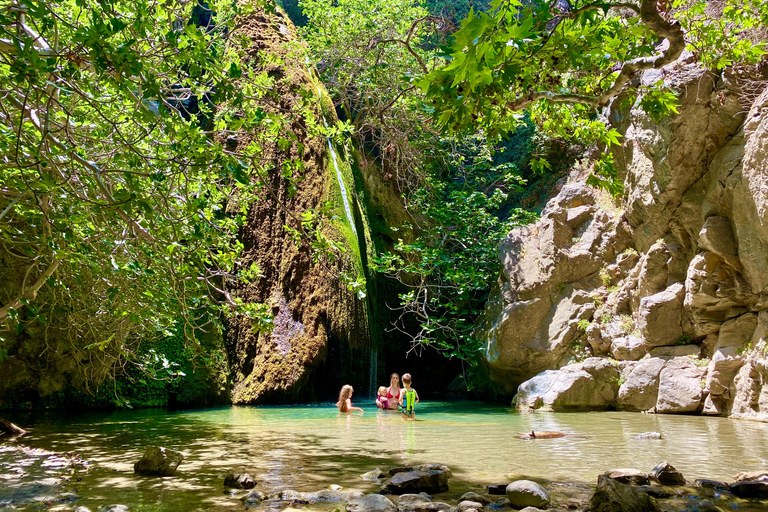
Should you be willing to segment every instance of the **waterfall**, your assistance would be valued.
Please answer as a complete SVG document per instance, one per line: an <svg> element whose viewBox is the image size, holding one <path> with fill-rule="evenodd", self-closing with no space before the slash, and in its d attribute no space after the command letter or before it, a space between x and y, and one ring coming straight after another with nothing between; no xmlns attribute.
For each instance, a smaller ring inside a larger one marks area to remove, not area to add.
<svg viewBox="0 0 768 512"><path fill-rule="evenodd" d="M378 350L374 343L370 350L370 362L369 385L369 393L372 398L375 398L378 393L377 390L377 384Z"/></svg>

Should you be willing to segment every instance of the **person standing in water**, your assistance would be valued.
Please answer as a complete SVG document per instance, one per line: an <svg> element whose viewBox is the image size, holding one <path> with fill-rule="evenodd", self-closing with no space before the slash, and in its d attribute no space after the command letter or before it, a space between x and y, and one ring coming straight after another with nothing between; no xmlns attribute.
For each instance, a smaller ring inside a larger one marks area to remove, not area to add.
<svg viewBox="0 0 768 512"><path fill-rule="evenodd" d="M398 409L398 405L399 397L401 390L399 386L400 376L396 373L392 373L390 381L390 385L387 389L387 394L388 404L387 409L394 410Z"/></svg>
<svg viewBox="0 0 768 512"><path fill-rule="evenodd" d="M415 419L415 404L419 402L419 398L417 392L411 386L412 379L410 374L408 373L403 375L402 379L404 387L400 392L398 400L399 404L402 408L403 419Z"/></svg>
<svg viewBox="0 0 768 512"><path fill-rule="evenodd" d="M351 413L358 410L361 414L364 412L362 408L352 406L351 399L353 392L353 387L350 385L344 385L341 389L338 401L335 405L338 407L340 413Z"/></svg>

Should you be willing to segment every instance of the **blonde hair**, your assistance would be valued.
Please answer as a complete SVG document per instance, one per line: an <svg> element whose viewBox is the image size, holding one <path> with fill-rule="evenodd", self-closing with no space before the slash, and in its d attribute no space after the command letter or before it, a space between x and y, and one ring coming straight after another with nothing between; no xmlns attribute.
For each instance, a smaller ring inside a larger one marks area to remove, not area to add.
<svg viewBox="0 0 768 512"><path fill-rule="evenodd" d="M412 381L411 375L408 373L407 373L402 376L402 380L404 384L410 385Z"/></svg>
<svg viewBox="0 0 768 512"><path fill-rule="evenodd" d="M382 395L382 391L383 392L385 396L387 393L387 387L383 386L380 386L378 389L378 395L380 396Z"/></svg>
<svg viewBox="0 0 768 512"><path fill-rule="evenodd" d="M399 383L400 379L399 375L396 373L392 373L390 379L390 383L393 377L397 379L398 383Z"/></svg>
<svg viewBox="0 0 768 512"><path fill-rule="evenodd" d="M346 400L352 397L353 391L353 387L350 385L345 385L340 389L339 399L337 403L340 412L344 413L348 411L347 406Z"/></svg>

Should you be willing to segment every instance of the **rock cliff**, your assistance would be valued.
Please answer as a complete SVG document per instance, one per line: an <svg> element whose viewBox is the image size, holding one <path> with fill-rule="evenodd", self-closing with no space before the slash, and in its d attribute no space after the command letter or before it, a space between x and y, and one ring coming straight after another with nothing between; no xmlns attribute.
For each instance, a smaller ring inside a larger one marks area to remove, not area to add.
<svg viewBox="0 0 768 512"><path fill-rule="evenodd" d="M233 383L232 397L234 403L327 398L337 391L341 383L369 384L370 343L369 308L364 294L349 290L339 277L343 272L353 277L363 277L365 252L371 247L370 237L354 187L350 149L312 130L311 126L334 125L338 119L326 91L307 63L305 49L299 41L292 23L281 11L267 12L257 6L253 11L242 16L236 30L241 37L230 39L242 58L244 68L267 73L273 80L271 93L276 111L290 121L279 139L285 142L266 152L274 170L266 175L251 177L263 184L263 196L248 207L247 222L240 237L245 247L242 267L249 268L255 263L262 277L237 291L237 296L247 302L268 304L274 317L274 328L269 332L255 332L247 318L239 317L230 322L228 332L228 351ZM318 251L310 251L311 236L298 242L293 235L307 228L305 215L311 212L314 220L310 224L344 250L336 260L320 257ZM249 134L232 141L240 148L261 143L262 134ZM300 174L286 180L286 163L300 162ZM311 376L315 385L304 388Z"/></svg>
<svg viewBox="0 0 768 512"><path fill-rule="evenodd" d="M626 187L624 195L616 202L583 184L576 175L547 205L538 224L513 230L499 248L503 269L475 333L485 342L485 359L498 392L516 396L519 410L558 410L614 408L672 413L695 412L768 420L768 207L768 84L765 68L727 70L717 75L683 59L662 70L644 74L641 80L650 84L662 79L679 94L679 113L656 122L638 108L610 109L608 121L623 134L622 146L612 152Z"/></svg>

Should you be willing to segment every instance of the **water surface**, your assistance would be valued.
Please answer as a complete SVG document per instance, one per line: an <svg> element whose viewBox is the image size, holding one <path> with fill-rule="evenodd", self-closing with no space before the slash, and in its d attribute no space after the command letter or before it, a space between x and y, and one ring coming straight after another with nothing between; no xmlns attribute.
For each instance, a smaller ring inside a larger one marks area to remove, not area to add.
<svg viewBox="0 0 768 512"><path fill-rule="evenodd" d="M231 407L185 412L146 410L72 415L50 414L36 418L31 434L21 440L27 445L61 452L74 451L101 467L71 481L81 498L75 503L93 508L120 502L138 510L228 510L243 505L221 485L227 472L248 472L257 480L263 493L285 488L311 492L334 484L373 493L379 486L362 480L359 475L377 467L383 469L404 464L436 462L448 465L454 473L448 498L470 489L477 491L489 483L507 483L509 473L550 479L594 483L598 475L609 469L627 467L648 471L659 461L668 460L689 479L710 478L729 481L737 472L768 468L768 429L765 424L696 416L651 415L619 412L518 414L509 408L470 402L420 402L417 421L403 421L399 414L365 407L365 415L339 415L333 406ZM132 467L150 443L180 450L186 458L172 478L135 477ZM532 430L556 430L570 434L565 438L525 441L517 436ZM638 433L660 431L662 439L635 439Z"/></svg>

